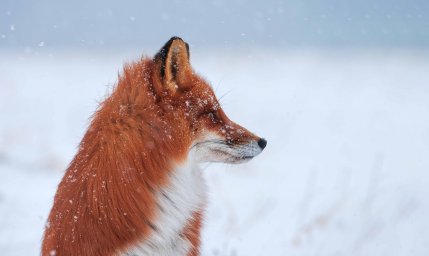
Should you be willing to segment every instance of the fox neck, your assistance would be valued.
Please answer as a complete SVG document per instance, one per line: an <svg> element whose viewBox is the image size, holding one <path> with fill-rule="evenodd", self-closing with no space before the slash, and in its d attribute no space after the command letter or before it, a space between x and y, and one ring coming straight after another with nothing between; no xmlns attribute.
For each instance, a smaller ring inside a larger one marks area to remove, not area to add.
<svg viewBox="0 0 429 256"><path fill-rule="evenodd" d="M206 189L201 172L197 164L190 159L176 166L173 171L169 173L167 183L162 187L155 194L156 207L155 212L155 217L151 225L151 230L150 234L139 242L126 249L123 255L186 255L197 246L196 241L191 241L186 235L190 224L195 218L195 216L200 216L205 202L205 193ZM198 232L198 230L192 230L192 232Z"/></svg>

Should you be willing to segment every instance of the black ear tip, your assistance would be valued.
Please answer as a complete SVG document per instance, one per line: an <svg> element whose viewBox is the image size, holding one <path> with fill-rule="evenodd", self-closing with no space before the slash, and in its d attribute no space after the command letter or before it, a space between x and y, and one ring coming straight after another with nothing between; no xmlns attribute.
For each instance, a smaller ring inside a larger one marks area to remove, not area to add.
<svg viewBox="0 0 429 256"><path fill-rule="evenodd" d="M186 46L188 50L189 48L189 47L187 43L181 38L176 36L174 36L170 38L164 45L160 50L158 54L160 53L162 54L166 54L170 48L174 41L178 40L182 41Z"/></svg>
<svg viewBox="0 0 429 256"><path fill-rule="evenodd" d="M177 36L172 36L174 37L171 37L169 41L179 40L184 41L183 39Z"/></svg>
<svg viewBox="0 0 429 256"><path fill-rule="evenodd" d="M158 52L155 56L155 59L161 59L164 63L167 54L172 44L175 40L179 40L183 42L185 42L180 37L174 36L170 38Z"/></svg>
<svg viewBox="0 0 429 256"><path fill-rule="evenodd" d="M167 42L166 45L170 45L175 41L181 41L186 44L186 43L182 38L177 36L175 36L171 37Z"/></svg>
<svg viewBox="0 0 429 256"><path fill-rule="evenodd" d="M170 38L166 43L161 50L162 51L168 51L168 50L171 46L174 41L179 40L183 42L185 44L187 53L188 55L188 60L190 56L189 45L189 44L182 39L183 38L176 36L174 36Z"/></svg>

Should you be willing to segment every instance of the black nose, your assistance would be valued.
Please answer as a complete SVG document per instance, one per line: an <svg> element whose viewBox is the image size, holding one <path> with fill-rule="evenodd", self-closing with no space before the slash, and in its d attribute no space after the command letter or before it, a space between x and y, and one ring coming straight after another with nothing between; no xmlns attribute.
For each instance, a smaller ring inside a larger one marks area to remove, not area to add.
<svg viewBox="0 0 429 256"><path fill-rule="evenodd" d="M267 143L267 141L265 139L261 138L258 140L258 144L261 149L264 149L266 147Z"/></svg>

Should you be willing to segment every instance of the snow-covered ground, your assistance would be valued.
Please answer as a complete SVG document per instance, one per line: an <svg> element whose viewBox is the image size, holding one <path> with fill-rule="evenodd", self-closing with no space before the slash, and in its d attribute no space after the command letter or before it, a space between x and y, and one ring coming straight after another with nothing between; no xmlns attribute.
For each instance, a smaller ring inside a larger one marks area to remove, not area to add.
<svg viewBox="0 0 429 256"><path fill-rule="evenodd" d="M192 53L193 66L210 81L219 96L226 94L221 101L230 118L267 139L269 144L262 154L247 164L234 166L213 164L206 168L205 173L210 192L203 236L203 255L231 256L236 255L335 255L400 255L429 256L429 54L407 51L366 52L261 51ZM116 54L86 53L55 55L35 54L14 54L2 52L0 62L0 255L38 255L43 228L57 185L87 126L89 117L114 83L124 60L137 59L137 54Z"/></svg>

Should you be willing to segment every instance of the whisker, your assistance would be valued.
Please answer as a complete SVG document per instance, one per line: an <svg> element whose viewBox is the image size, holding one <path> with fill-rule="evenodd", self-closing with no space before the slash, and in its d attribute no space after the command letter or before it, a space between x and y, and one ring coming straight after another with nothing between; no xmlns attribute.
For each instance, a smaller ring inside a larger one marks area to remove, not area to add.
<svg viewBox="0 0 429 256"><path fill-rule="evenodd" d="M219 104L223 105L221 104L223 104L221 101L225 96L232 92L232 89L231 89L225 93L220 97L218 99Z"/></svg>

